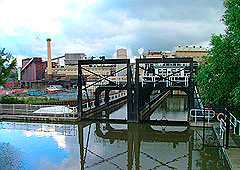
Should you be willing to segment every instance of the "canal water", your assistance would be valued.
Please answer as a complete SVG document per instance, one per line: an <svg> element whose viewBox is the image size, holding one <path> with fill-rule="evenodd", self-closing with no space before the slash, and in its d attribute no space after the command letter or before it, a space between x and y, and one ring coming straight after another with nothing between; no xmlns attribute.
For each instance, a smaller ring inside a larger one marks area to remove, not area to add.
<svg viewBox="0 0 240 170"><path fill-rule="evenodd" d="M172 127L147 124L119 124L82 122L78 125L30 123L4 122L0 122L0 170L76 170L80 169L99 170L108 170L115 169L120 170L131 169L156 170L154 169L166 170L170 169L191 170L227 170L224 157L221 152L221 150L218 146L212 129L195 128L182 126ZM186 106L186 97L169 97L154 113L151 118L156 119L160 119L164 118L171 119L177 118L186 119ZM121 115L124 119L123 111L127 109L125 105L119 111L115 111L112 115L117 116Z"/></svg>

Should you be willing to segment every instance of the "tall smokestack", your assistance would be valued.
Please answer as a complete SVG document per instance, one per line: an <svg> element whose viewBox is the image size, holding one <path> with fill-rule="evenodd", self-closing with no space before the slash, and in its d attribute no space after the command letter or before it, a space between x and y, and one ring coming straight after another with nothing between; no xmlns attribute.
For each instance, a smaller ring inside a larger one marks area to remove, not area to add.
<svg viewBox="0 0 240 170"><path fill-rule="evenodd" d="M48 57L47 70L47 74L49 79L53 78L52 77L52 68L51 53L51 40L49 37L47 40L47 53Z"/></svg>

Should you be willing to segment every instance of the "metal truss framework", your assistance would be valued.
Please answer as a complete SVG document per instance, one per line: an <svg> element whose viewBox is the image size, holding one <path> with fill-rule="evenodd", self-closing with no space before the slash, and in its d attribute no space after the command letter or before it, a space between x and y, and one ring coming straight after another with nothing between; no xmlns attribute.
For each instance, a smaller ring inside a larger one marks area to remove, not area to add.
<svg viewBox="0 0 240 170"><path fill-rule="evenodd" d="M167 90L181 90L187 93L188 99L189 111L193 107L194 101L194 84L192 79L193 77L193 58L149 58L147 59L136 59L135 74L135 83L133 83L133 77L131 65L129 59L116 59L94 60L78 60L78 114L80 119L84 119L84 114L82 98L83 98L82 94L83 90L85 90L89 87L94 85L104 80L110 82L108 83L114 85L107 87L104 86L97 89L97 96L95 96L95 103L97 107L100 104L96 101L100 100L98 98L102 91L105 91L105 100L106 104L109 100L109 91L114 90L127 90L127 120L132 122L136 122L141 121L141 116L139 116L140 106L141 104L139 103L140 99L139 97L141 92L140 91L141 88L139 82L140 78L139 69L147 70L140 65L142 64L150 64L167 63L165 64L174 63L186 63L189 65L184 67L179 67L180 70L174 71L169 75L165 76L162 76L158 74L153 74L166 81L172 82L171 77L172 76L176 75L180 72L184 70L189 70L188 87L183 87L179 82L178 87L173 87ZM127 82L125 86L120 86L115 83L108 78L111 76L105 76L97 74L92 71L88 70L81 66L88 65L93 65L96 64L112 64L116 65L123 64L127 66L115 72L117 73L125 69L128 71L126 72L127 78ZM83 70L88 72L100 78L97 81L90 85L84 87ZM165 89L168 87L164 87ZM161 89L156 89L159 90Z"/></svg>
<svg viewBox="0 0 240 170"><path fill-rule="evenodd" d="M133 102L132 96L133 98L132 81L132 77L130 61L129 59L106 59L102 60L78 60L78 95L77 99L78 107L78 114L80 119L83 120L84 118L84 114L82 98L82 92L88 88L104 80L108 81L112 86L106 87L102 87L100 88L96 91L97 93L95 97L95 103L98 107L99 103L98 102L99 96L97 95L100 95L102 91L106 91L105 98L106 99L104 99L106 103L109 102L109 94L110 90L127 90L127 110L128 120L132 120L133 121L135 120L133 112ZM127 70L127 81L125 86L121 86L117 84L109 79L110 76L105 76L97 74L87 69L82 67L82 66L87 65L93 65L96 64L108 64L121 65L125 65L125 67L118 70L114 73L118 73L124 70ZM84 84L83 71L84 70L100 78L97 81L90 85L83 88Z"/></svg>
<svg viewBox="0 0 240 170"><path fill-rule="evenodd" d="M167 63L165 64L174 63L188 63L189 65L188 67L184 67L184 68L178 71L176 71L169 75L165 77L162 76L158 74L154 74L157 76L163 79L167 80L171 82L172 81L168 78L175 75L181 71L186 69L190 70L190 74L189 78L188 87L184 87L180 84L177 84L181 87L176 88L172 88L169 90L175 90L173 89L180 90L181 90L187 93L188 97L188 101L189 109L193 107L194 93L193 75L193 59L191 58L149 58L147 59L136 59L135 74L135 83L134 102L134 112L138 117L137 119L139 120L140 119L141 121L141 116L139 119L139 114L140 110L139 111L140 106L139 102L140 98L140 87L139 83L140 77L139 70L141 69L145 70L145 68L141 67L140 64L150 64Z"/></svg>

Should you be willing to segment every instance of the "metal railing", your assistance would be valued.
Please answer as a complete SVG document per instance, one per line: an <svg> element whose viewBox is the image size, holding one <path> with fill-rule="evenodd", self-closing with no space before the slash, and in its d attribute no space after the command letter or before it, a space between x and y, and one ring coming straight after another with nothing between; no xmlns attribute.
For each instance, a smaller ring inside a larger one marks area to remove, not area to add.
<svg viewBox="0 0 240 170"><path fill-rule="evenodd" d="M230 114L230 128L234 129L233 130L233 134L240 136L240 120L237 120L237 119L233 114L229 112Z"/></svg>
<svg viewBox="0 0 240 170"><path fill-rule="evenodd" d="M203 104L200 96L199 91L197 87L198 86L194 86L194 92L196 96L197 101L200 108L203 108Z"/></svg>
<svg viewBox="0 0 240 170"><path fill-rule="evenodd" d="M154 86L154 88L157 83L165 83L166 85L166 87L171 87L176 85L174 84L181 84L185 87L188 87L189 80L189 76L185 75L187 76L171 76L167 79L162 79L157 75L155 75L151 73L147 74L146 74L141 78L142 84L142 86L147 83L153 83Z"/></svg>
<svg viewBox="0 0 240 170"><path fill-rule="evenodd" d="M77 111L77 107L73 107L67 106L65 107L69 109L62 108L64 109L61 110L56 110L56 113L54 113L54 110L48 111L50 112L46 111L45 113L32 113L34 112L38 110L38 109L50 107L48 108L50 109L54 107L61 106L59 105L54 105L56 106L50 105L40 105L20 104L0 104L0 115L19 115L38 116L42 116L61 117L76 117ZM110 95L110 102L126 96L127 94L127 92L121 92L119 93ZM94 107L95 107L94 100L90 101L83 104L83 109L86 110L88 110ZM101 103L99 104L104 104L104 98L101 98ZM70 113L68 109L72 110L71 111ZM61 111L61 114L59 114L59 111Z"/></svg>
<svg viewBox="0 0 240 170"><path fill-rule="evenodd" d="M56 110L56 114L54 111L47 111L43 113L33 113L39 109L44 108L51 108L56 107L58 106L46 105L39 105L21 104L0 104L0 115L18 115L35 116L40 116L57 117L76 117L76 112L74 111L74 107L65 106L73 111L69 112L69 110L63 108L61 111L63 112L60 115L59 110Z"/></svg>
<svg viewBox="0 0 240 170"><path fill-rule="evenodd" d="M38 105L22 104L0 104L0 114L17 114L21 113L22 114L26 114L31 113L41 108L47 107L51 107L53 105Z"/></svg>
<svg viewBox="0 0 240 170"><path fill-rule="evenodd" d="M197 123L197 120L201 118L202 119L207 119L207 122L209 125L211 118L212 120L215 115L215 111L214 110L205 108L206 109L191 109L190 112L190 117L192 117L193 118L195 123Z"/></svg>
<svg viewBox="0 0 240 170"><path fill-rule="evenodd" d="M223 140L224 136L226 129L226 122L222 119L220 119L219 122L219 134L221 140L222 138Z"/></svg>
<svg viewBox="0 0 240 170"><path fill-rule="evenodd" d="M229 147L230 142L229 141L229 134L232 133L233 135L240 136L240 120L237 119L231 112L226 109L225 108L225 113L220 113L218 114L222 116L217 116L217 120L219 121L219 139L221 139L224 143L224 138L226 141L226 147ZM234 142L232 142L230 147L238 147L237 145L235 146Z"/></svg>
<svg viewBox="0 0 240 170"><path fill-rule="evenodd" d="M123 97L127 96L127 92L120 92L120 93L109 95L110 99L109 102L116 100ZM91 109L95 107L95 105L94 101L89 101L91 102L87 102L83 104L83 110L86 111ZM101 98L100 106L101 105L105 103L104 101L104 98Z"/></svg>

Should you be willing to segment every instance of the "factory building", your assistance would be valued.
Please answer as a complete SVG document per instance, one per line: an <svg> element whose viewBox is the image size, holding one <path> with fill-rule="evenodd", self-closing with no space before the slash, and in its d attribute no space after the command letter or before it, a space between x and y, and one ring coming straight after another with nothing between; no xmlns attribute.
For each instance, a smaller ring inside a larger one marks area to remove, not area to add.
<svg viewBox="0 0 240 170"><path fill-rule="evenodd" d="M34 82L42 80L45 78L45 70L47 67L47 62L42 61L42 58L38 57L34 58L30 58L24 59L22 61L21 78L22 82Z"/></svg>
<svg viewBox="0 0 240 170"><path fill-rule="evenodd" d="M176 48L175 55L177 57L191 57L195 60L194 61L200 62L202 61L202 57L207 55L208 53L208 49L201 46L179 46Z"/></svg>

